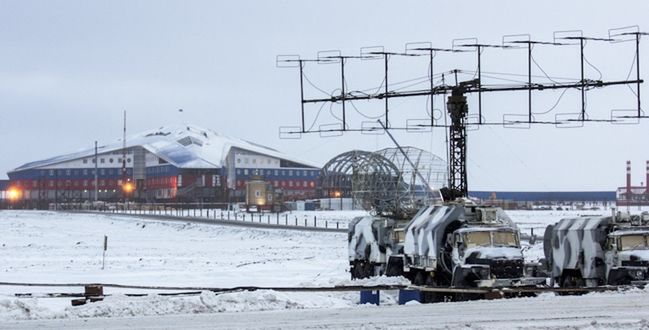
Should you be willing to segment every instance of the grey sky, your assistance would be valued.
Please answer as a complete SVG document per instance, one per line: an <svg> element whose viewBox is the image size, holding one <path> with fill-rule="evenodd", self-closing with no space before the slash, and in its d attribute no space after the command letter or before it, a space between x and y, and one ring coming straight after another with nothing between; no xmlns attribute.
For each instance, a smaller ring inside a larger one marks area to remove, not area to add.
<svg viewBox="0 0 649 330"><path fill-rule="evenodd" d="M299 141L278 139L278 127L299 124L299 82L296 70L274 68L276 54L298 54L313 58L318 50L339 49L346 54L357 54L361 46L383 45L388 50L400 51L408 41L431 41L435 46L449 47L453 38L476 37L483 43L499 43L504 34L530 33L533 39L551 40L553 31L583 29L586 36L605 36L609 28L633 25L643 28L649 3L638 1L443 1L1 1L0 6L0 135L1 145L0 176L23 163L92 146L94 140L109 143L121 137L121 111L128 111L130 134L177 122L197 124L231 136L248 139L321 164L341 152L353 149L375 149L392 146L387 137L350 134L335 138L305 137ZM590 124L580 129L534 128L526 131L487 126L469 134L469 188L479 190L611 190L624 183L625 160L634 162L634 183L644 181L644 163L649 157L646 143L649 125L646 121L639 125ZM587 45L588 59L603 72L605 80L625 79L633 58L632 45ZM578 77L578 47L559 51L535 49L535 58L553 76ZM617 88L589 93L589 113L606 118L611 108L633 108L635 99L627 89ZM484 52L483 70L525 73L525 52L516 50ZM525 94L483 97L484 115L493 120L501 119L503 113L526 113ZM380 85L382 71L373 64L351 63L348 83L359 89ZM443 131L438 130L431 134L394 133L401 144L418 146L444 156ZM424 117L425 99L394 103L392 117L396 121ZM426 63L400 65L395 59L395 81L425 75ZM330 92L337 69L320 67L306 73ZM473 56L457 60L440 56L440 71L458 67L476 70ZM577 112L579 105L578 92L571 90L557 107L557 112ZM550 107L560 94L543 91L534 98L538 112ZM380 103L358 105L368 112L383 110ZM648 55L641 55L643 76L647 79ZM597 79L598 73L588 67L587 77ZM649 45L645 39L641 52L649 55ZM475 100L470 97L470 108L475 111Z"/></svg>

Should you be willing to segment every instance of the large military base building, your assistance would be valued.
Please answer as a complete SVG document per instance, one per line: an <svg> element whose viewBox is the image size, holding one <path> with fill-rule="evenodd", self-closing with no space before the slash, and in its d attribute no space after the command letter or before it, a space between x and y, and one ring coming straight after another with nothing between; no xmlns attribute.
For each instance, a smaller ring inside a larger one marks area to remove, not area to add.
<svg viewBox="0 0 649 330"><path fill-rule="evenodd" d="M81 202L95 199L105 201L118 201L128 197L134 200L153 202L241 202L246 200L246 192L251 182L263 182L270 191L281 192L283 200L307 199L315 197L320 168L316 165L284 154L271 148L247 141L223 136L211 130L193 126L183 126L164 127L132 136L115 143L25 164L9 172L9 186L16 198L26 205L45 207L50 203Z"/></svg>

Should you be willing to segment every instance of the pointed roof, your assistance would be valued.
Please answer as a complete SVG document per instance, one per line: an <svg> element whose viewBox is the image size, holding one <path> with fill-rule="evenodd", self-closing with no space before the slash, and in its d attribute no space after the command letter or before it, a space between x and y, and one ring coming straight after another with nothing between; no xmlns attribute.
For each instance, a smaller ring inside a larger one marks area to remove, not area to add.
<svg viewBox="0 0 649 330"><path fill-rule="evenodd" d="M316 164L286 155L274 149L245 140L224 136L212 130L203 128L193 125L176 125L161 127L157 129L143 132L126 138L126 147L128 148L140 146L178 168L220 168L225 166L226 158L232 148L263 155L279 158L310 167L318 167ZM94 147L77 152L28 163L16 168L12 172L48 166L81 158L94 156ZM119 141L114 143L98 147L98 153L102 154L122 150L123 142Z"/></svg>

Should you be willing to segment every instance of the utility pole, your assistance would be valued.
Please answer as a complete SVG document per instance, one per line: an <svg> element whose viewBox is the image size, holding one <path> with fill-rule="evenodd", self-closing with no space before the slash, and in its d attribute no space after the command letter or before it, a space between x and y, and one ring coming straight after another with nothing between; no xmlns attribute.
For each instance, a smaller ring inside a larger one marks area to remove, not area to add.
<svg viewBox="0 0 649 330"><path fill-rule="evenodd" d="M94 164L94 191L94 201L97 202L98 200L98 143L99 142L95 141L95 145Z"/></svg>

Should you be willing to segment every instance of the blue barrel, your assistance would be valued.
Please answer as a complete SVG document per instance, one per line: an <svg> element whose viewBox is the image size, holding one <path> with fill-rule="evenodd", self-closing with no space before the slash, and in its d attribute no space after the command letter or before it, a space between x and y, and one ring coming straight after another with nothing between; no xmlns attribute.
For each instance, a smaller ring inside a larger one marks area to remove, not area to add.
<svg viewBox="0 0 649 330"><path fill-rule="evenodd" d="M421 302L421 292L418 290L399 290L399 294L398 301L399 305L402 305L410 301L414 301Z"/></svg>
<svg viewBox="0 0 649 330"><path fill-rule="evenodd" d="M365 304L369 303L370 304L379 305L380 303L380 291L376 290L378 291L360 291L360 304Z"/></svg>

